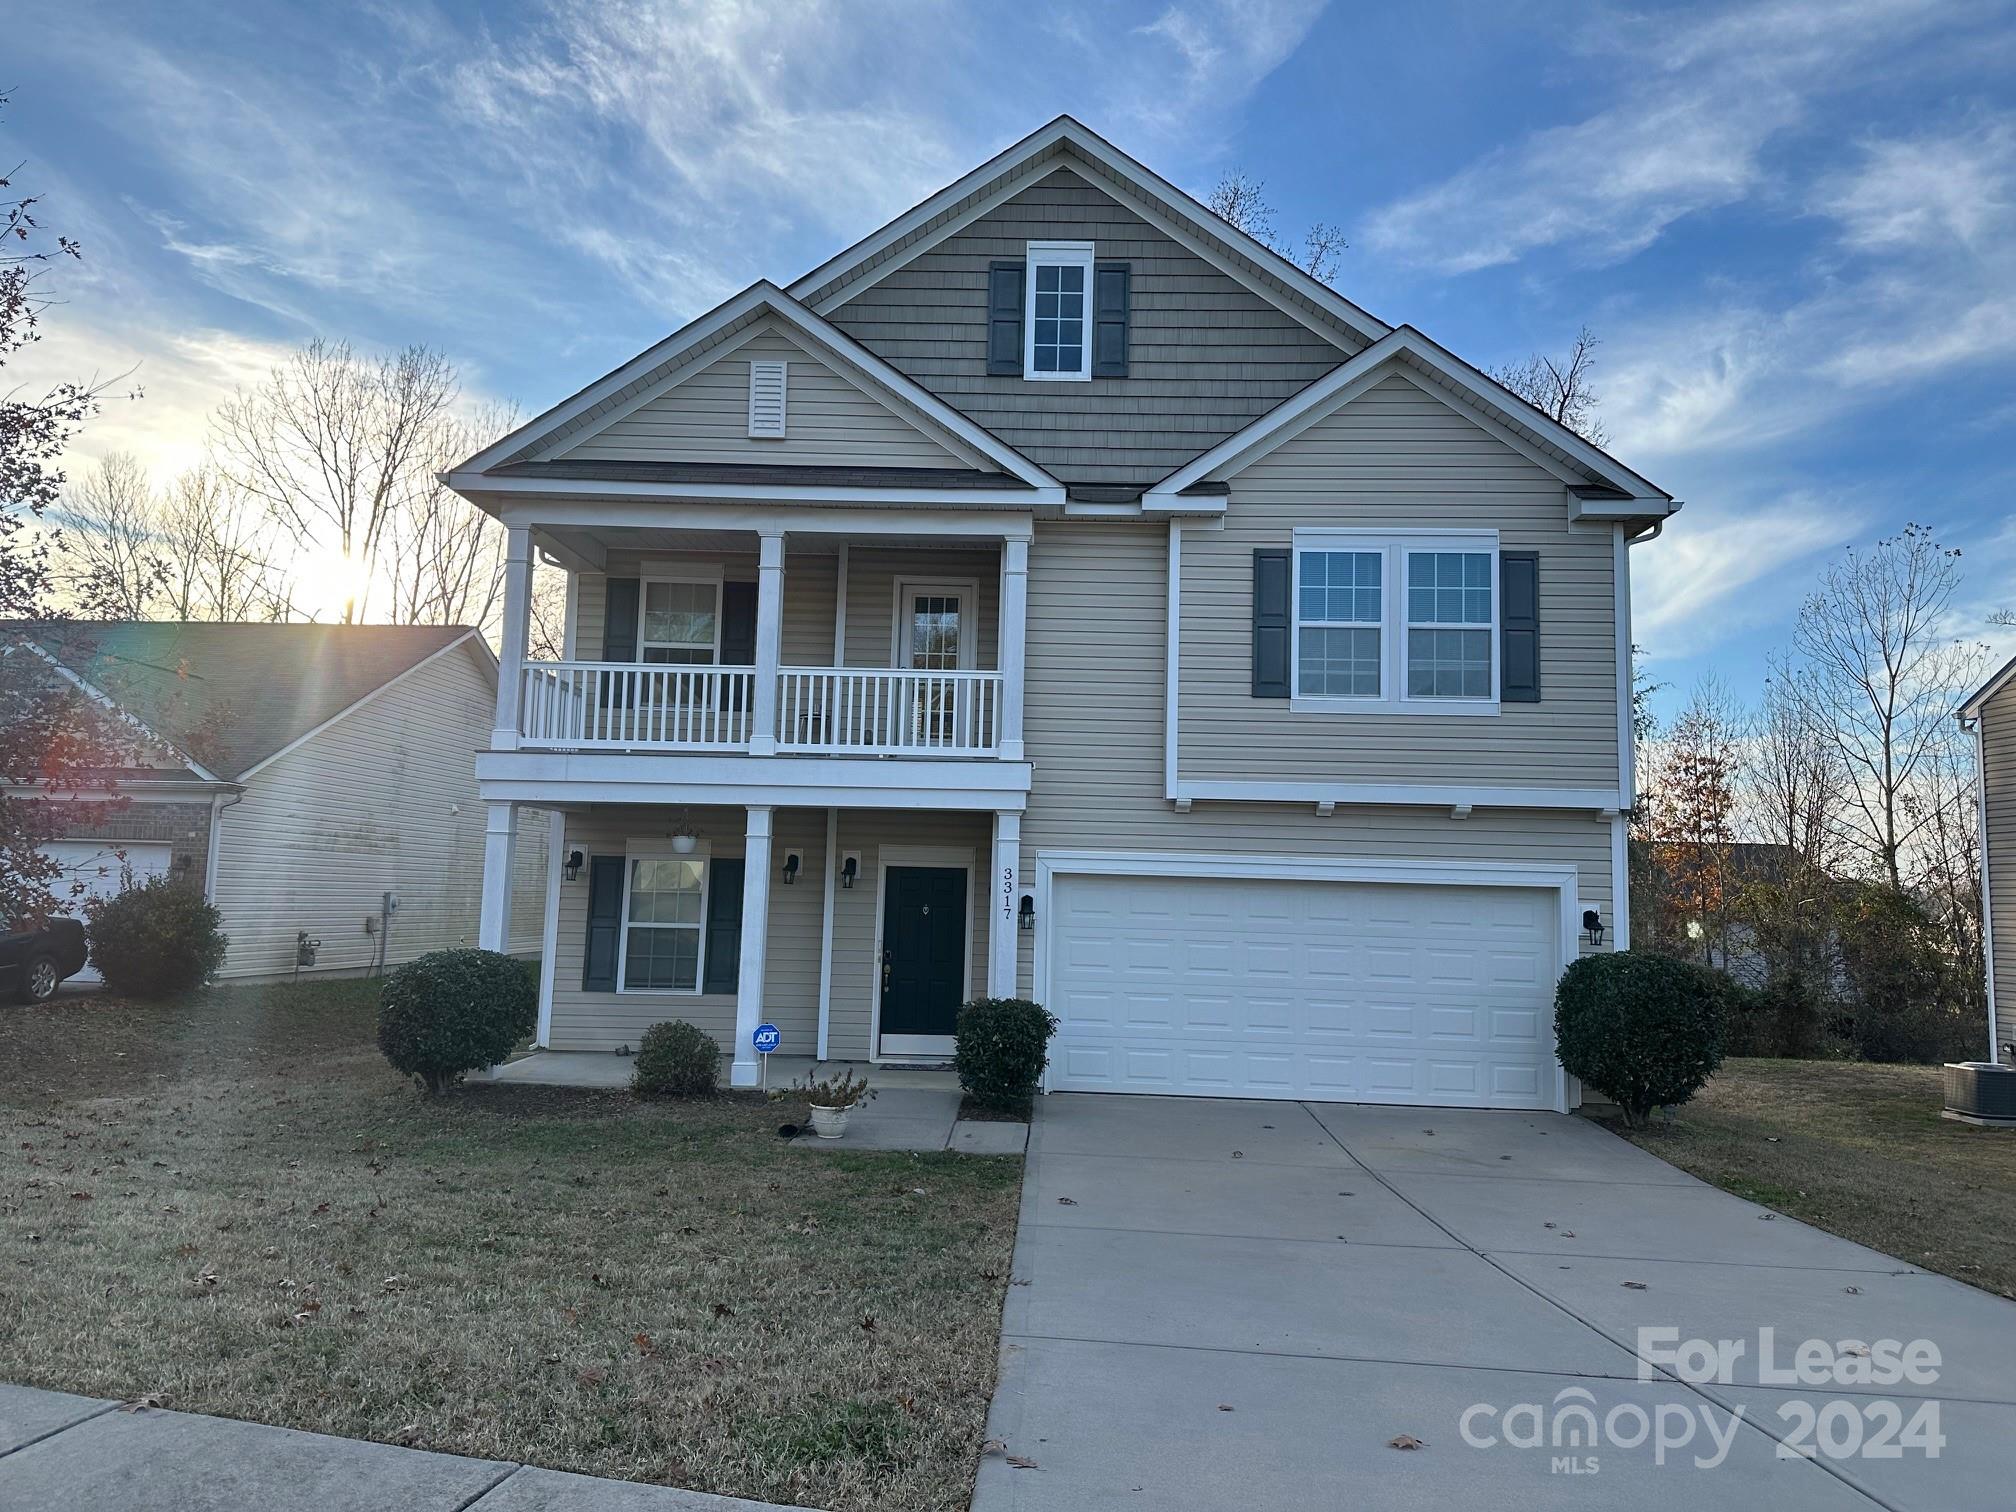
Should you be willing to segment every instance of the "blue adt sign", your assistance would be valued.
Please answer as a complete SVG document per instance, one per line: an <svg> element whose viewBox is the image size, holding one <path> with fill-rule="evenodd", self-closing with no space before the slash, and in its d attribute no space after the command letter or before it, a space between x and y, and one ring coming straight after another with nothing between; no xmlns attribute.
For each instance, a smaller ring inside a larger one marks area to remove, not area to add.
<svg viewBox="0 0 2016 1512"><path fill-rule="evenodd" d="M752 1036L753 1046L758 1053L766 1055L775 1051L781 1042L781 1033L774 1024L764 1023L755 1029Z"/></svg>

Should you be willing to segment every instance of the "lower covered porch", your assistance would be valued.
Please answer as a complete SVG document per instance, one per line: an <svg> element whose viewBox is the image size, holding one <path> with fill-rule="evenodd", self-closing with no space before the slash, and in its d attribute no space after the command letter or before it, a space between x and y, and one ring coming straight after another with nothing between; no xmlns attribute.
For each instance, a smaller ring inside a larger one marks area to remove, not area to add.
<svg viewBox="0 0 2016 1512"><path fill-rule="evenodd" d="M613 1053L636 1048L648 1027L673 1018L692 1022L716 1038L731 1063L732 1085L756 1086L762 1070L752 1039L759 1024L776 1026L779 1066L821 1061L925 1066L950 1060L957 1009L972 996L1014 994L1017 982L1020 812L770 806L596 804L553 815L537 1043L553 1052Z"/></svg>

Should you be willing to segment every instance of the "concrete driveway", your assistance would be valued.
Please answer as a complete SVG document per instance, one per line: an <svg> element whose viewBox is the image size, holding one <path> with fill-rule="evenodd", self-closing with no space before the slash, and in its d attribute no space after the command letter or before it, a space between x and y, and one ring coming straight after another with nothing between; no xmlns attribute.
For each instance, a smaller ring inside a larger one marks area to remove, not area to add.
<svg viewBox="0 0 2016 1512"><path fill-rule="evenodd" d="M1264 1102L1061 1095L1038 1099L991 1432L1006 1448L982 1461L975 1512L1122 1506L1175 1509L1557 1507L1568 1502L1647 1509L1770 1505L1777 1512L1881 1507L1942 1512L2011 1507L2016 1477L2016 1306L1725 1195L1582 1120L1557 1115ZM1837 1341L1930 1340L1942 1355L1932 1384L1762 1385L1759 1328L1772 1328L1779 1369L1809 1337L1852 1372L1878 1357L1836 1353ZM1681 1340L1742 1341L1724 1382L1639 1374L1638 1329L1665 1327ZM1895 1436L1933 1399L1944 1448L1811 1459L1780 1454L1781 1440L1820 1438L1845 1451ZM1577 1441L1579 1405L1595 1415L1598 1437ZM1389 1447L1405 1434L1424 1448Z"/></svg>

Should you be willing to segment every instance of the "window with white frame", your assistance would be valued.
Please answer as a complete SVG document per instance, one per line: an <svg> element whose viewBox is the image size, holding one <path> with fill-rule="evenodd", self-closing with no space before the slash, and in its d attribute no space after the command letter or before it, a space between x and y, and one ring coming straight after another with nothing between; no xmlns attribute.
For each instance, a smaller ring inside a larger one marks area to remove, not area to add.
<svg viewBox="0 0 2016 1512"><path fill-rule="evenodd" d="M645 663L710 665L718 660L721 583L717 580L646 579L640 597L639 659Z"/></svg>
<svg viewBox="0 0 2016 1512"><path fill-rule="evenodd" d="M705 856L634 850L627 856L618 991L698 992L701 980L708 865Z"/></svg>
<svg viewBox="0 0 2016 1512"><path fill-rule="evenodd" d="M1404 536L1353 530L1303 530L1294 534L1292 696L1295 707L1322 712L1493 712L1498 698L1498 544L1494 533L1429 533Z"/></svg>
<svg viewBox="0 0 2016 1512"><path fill-rule="evenodd" d="M1091 378L1091 302L1095 246L1088 242L1032 242L1027 245L1025 307L1025 378L1040 380L1074 380Z"/></svg>

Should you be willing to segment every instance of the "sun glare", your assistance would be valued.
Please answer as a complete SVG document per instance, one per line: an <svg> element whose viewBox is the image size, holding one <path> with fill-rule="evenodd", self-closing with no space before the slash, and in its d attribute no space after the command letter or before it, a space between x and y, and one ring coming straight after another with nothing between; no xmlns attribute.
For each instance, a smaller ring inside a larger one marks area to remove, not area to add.
<svg viewBox="0 0 2016 1512"><path fill-rule="evenodd" d="M344 617L346 607L354 601L364 600L368 577L361 563L345 555L339 547L332 545L305 549L300 558L295 599L300 611L320 622L340 622ZM368 603L359 603L360 619Z"/></svg>

